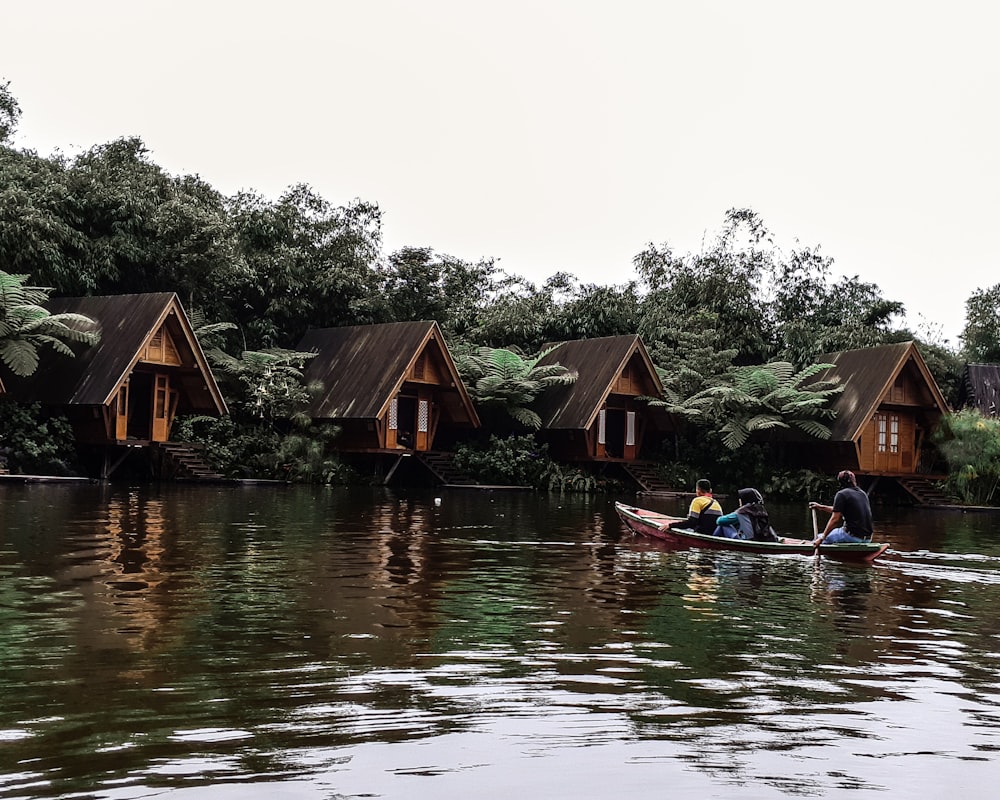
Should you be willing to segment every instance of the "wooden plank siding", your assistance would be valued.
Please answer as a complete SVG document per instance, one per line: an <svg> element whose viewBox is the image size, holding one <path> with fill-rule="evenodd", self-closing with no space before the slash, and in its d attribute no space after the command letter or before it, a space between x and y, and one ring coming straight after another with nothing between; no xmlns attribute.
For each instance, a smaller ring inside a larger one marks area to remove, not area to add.
<svg viewBox="0 0 1000 800"><path fill-rule="evenodd" d="M72 345L76 355L73 359L44 349L37 372L25 379L8 377L14 398L60 410L72 423L77 440L82 443L167 442L173 421L180 412L221 416L229 411L178 297L173 292L51 299L44 305L52 314L77 313L94 319L100 327L101 339L95 346Z"/></svg>
<svg viewBox="0 0 1000 800"><path fill-rule="evenodd" d="M809 462L806 466L828 470L849 468L862 473L882 475L910 475L922 470L921 456L929 434L949 408L914 342L905 342L878 347L824 354L817 361L836 365L817 375L816 380L838 379L845 389L832 406L836 414L829 441L810 442L802 459Z"/></svg>
<svg viewBox="0 0 1000 800"><path fill-rule="evenodd" d="M969 363L965 365L964 372L959 394L959 408L974 408L984 415L995 417L1000 416L1000 364Z"/></svg>
<svg viewBox="0 0 1000 800"><path fill-rule="evenodd" d="M551 351L539 361L539 365L560 364L578 374L575 384L549 390L540 399L537 409L542 419L541 438L549 443L551 452L555 457L572 461L637 460L649 430L664 426L664 414L655 415L639 397L663 397L663 389L654 367L640 338L636 335L583 339L545 346Z"/></svg>
<svg viewBox="0 0 1000 800"><path fill-rule="evenodd" d="M406 450L426 451L450 445L462 437L463 433L479 427L478 415L458 374L439 326L434 321L420 321L309 330L298 346L299 351L316 353L306 369L306 381L319 383L323 388L308 412L313 419L337 424L342 430L335 443L336 449L347 452L372 452Z"/></svg>

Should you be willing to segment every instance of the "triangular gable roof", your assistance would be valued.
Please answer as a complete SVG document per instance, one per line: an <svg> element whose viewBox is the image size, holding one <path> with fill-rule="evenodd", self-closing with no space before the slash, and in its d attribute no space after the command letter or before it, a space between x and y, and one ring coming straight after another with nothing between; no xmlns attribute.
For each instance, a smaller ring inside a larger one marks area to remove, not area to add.
<svg viewBox="0 0 1000 800"><path fill-rule="evenodd" d="M911 341L874 347L823 354L816 363L831 363L836 366L815 375L815 381L831 380L836 376L845 388L835 401L833 406L836 416L831 429L830 441L854 441L861 434L898 376L908 364L912 363L930 390L934 403L940 413L948 413L948 405L914 342Z"/></svg>
<svg viewBox="0 0 1000 800"><path fill-rule="evenodd" d="M311 414L316 419L377 419L385 412L390 402L399 392L417 358L429 347L436 347L449 376L451 385L444 388L457 392L462 407L472 425L478 427L479 419L468 393L458 373L436 321L419 321L314 329L308 331L297 347L297 351L318 353L307 365L305 376L308 382L319 381L323 387L323 393L312 403Z"/></svg>
<svg viewBox="0 0 1000 800"><path fill-rule="evenodd" d="M578 380L573 384L548 390L540 396L538 410L545 429L589 429L618 379L632 357L638 354L646 368L657 395L662 397L663 387L646 349L638 335L626 335L577 340L551 345L545 345L545 349L554 348L539 361L539 366L558 364L578 373Z"/></svg>
<svg viewBox="0 0 1000 800"><path fill-rule="evenodd" d="M173 312L182 335L204 380L205 386L219 414L227 413L227 407L176 293L154 293L50 299L43 305L51 314L72 313L81 314L96 320L101 330L100 342L90 347L74 348L77 357L70 358L47 349L41 350L39 368L28 378L7 377L14 394L22 399L39 401L52 405L102 406L109 403L139 361L147 345Z"/></svg>
<svg viewBox="0 0 1000 800"><path fill-rule="evenodd" d="M989 416L1000 416L1000 364L986 364L970 363L965 365L964 376L961 393L964 407L976 408L983 414Z"/></svg>

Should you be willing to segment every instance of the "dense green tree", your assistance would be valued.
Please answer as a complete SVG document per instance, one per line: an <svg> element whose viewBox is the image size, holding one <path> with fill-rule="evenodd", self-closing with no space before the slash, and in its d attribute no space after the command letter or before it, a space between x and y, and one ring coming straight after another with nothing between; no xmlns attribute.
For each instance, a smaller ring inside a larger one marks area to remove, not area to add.
<svg viewBox="0 0 1000 800"><path fill-rule="evenodd" d="M334 206L305 185L297 185L272 202L255 193L241 193L229 201L230 222L235 232L234 262L226 271L221 291L250 348L293 347L308 328L370 323L383 316L383 300L377 290L377 265L381 240L381 215L377 206L359 201L342 208Z"/></svg>
<svg viewBox="0 0 1000 800"><path fill-rule="evenodd" d="M895 321L905 310L901 303L884 298L880 289L874 284L862 281L856 276L831 282L832 259L824 257L815 249L804 248L792 252L788 258L774 260L775 290L771 305L779 341L778 355L802 367L825 353L873 346L912 338L912 334L899 328Z"/></svg>
<svg viewBox="0 0 1000 800"><path fill-rule="evenodd" d="M35 284L51 286L58 295L118 294L134 292L177 291L189 304L206 296L215 297L214 271L227 263L229 242L222 196L196 177L173 178L153 163L140 139L130 138L95 147L70 160L58 155L46 159L32 152L0 147L0 254L10 268L30 275Z"/></svg>
<svg viewBox="0 0 1000 800"><path fill-rule="evenodd" d="M719 350L736 349L736 363L758 363L767 359L775 350L764 292L767 278L773 272L774 250L770 236L755 213L744 209L730 209L720 232L707 248L698 253L678 257L668 245L652 245L635 257L634 265L647 291L643 301L644 328L648 333L663 336L669 331L715 330L714 349ZM653 341L671 354L670 358L683 358L684 354L673 349L665 338Z"/></svg>
<svg viewBox="0 0 1000 800"><path fill-rule="evenodd" d="M20 118L21 110L18 102L10 90L10 81L0 82L0 146L5 144L15 131Z"/></svg>
<svg viewBox="0 0 1000 800"><path fill-rule="evenodd" d="M966 302L966 320L962 335L963 351L966 360L973 363L1000 363L1000 283L989 288L975 290Z"/></svg>
<svg viewBox="0 0 1000 800"><path fill-rule="evenodd" d="M555 280L562 280L563 298L553 298L554 313L544 327L544 337L547 342L555 342L633 334L638 331L640 301L635 283L602 286L594 284L579 285L570 275L557 274L545 285L551 290L558 286Z"/></svg>
<svg viewBox="0 0 1000 800"><path fill-rule="evenodd" d="M536 352L546 343L547 325L555 312L551 288L543 285L540 290L532 283L523 278L504 274L498 278L493 293L474 326L466 335L469 340L485 347L513 347L525 352Z"/></svg>
<svg viewBox="0 0 1000 800"><path fill-rule="evenodd" d="M385 321L407 321L436 320L447 335L462 335L474 328L497 277L497 269L490 259L471 264L449 256L436 254L431 248L407 247L391 254L381 276L381 294L383 301Z"/></svg>

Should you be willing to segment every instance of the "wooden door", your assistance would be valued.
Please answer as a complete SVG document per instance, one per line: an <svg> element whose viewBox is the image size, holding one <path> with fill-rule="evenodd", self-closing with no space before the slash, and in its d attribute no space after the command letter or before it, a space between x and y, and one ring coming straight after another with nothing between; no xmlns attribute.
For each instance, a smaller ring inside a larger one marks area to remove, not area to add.
<svg viewBox="0 0 1000 800"><path fill-rule="evenodd" d="M431 438L430 434L431 424L431 405L429 400L421 398L417 400L416 437L416 444L415 449L419 451L427 451L431 449Z"/></svg>
<svg viewBox="0 0 1000 800"><path fill-rule="evenodd" d="M637 459L638 453L637 418L636 412L632 411L627 411L625 417L625 438L623 452L624 459L627 461L633 461Z"/></svg>
<svg viewBox="0 0 1000 800"><path fill-rule="evenodd" d="M152 441L163 442L167 441L169 434L170 388L169 383L169 376L165 374L156 374L154 381L152 429L151 437Z"/></svg>
<svg viewBox="0 0 1000 800"><path fill-rule="evenodd" d="M120 387L116 398L115 419L115 436L116 440L123 440L127 439L128 433L128 381Z"/></svg>
<svg viewBox="0 0 1000 800"><path fill-rule="evenodd" d="M874 471L881 472L896 473L902 471L904 448L903 440L904 428L900 415L895 413L877 412L873 420L874 434ZM912 446L909 450L909 459L912 469Z"/></svg>

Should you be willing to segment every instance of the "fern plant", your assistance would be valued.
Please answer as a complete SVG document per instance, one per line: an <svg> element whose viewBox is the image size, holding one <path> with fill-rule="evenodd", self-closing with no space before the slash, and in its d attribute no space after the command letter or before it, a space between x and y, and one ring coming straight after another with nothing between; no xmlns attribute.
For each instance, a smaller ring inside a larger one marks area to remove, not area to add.
<svg viewBox="0 0 1000 800"><path fill-rule="evenodd" d="M536 430L541 428L542 421L538 414L528 406L549 387L573 384L578 375L559 364L539 365L539 361L552 350L547 350L532 358L525 358L512 349L496 349L484 347L470 354L461 355L456 358L456 366L468 389L470 396L477 405L497 408L526 428Z"/></svg>
<svg viewBox="0 0 1000 800"><path fill-rule="evenodd" d="M814 364L798 371L791 362L778 361L765 364L734 368L729 375L731 382L706 389L690 399L687 404L726 421L719 430L726 447L733 451L742 447L753 434L765 431L795 428L814 438L828 439L831 433L829 422L835 417L830 402L844 389L836 380L812 381L817 374L834 366L830 364Z"/></svg>
<svg viewBox="0 0 1000 800"><path fill-rule="evenodd" d="M51 289L25 285L29 276L9 274L0 270L0 360L16 375L23 377L32 375L38 367L40 349L50 347L58 353L70 357L75 355L70 343L95 344L100 338L97 322L85 315L72 313L51 314L42 304L48 299Z"/></svg>

